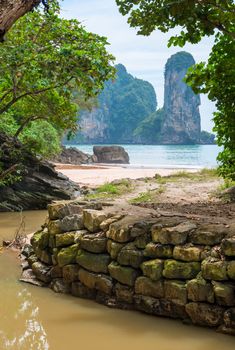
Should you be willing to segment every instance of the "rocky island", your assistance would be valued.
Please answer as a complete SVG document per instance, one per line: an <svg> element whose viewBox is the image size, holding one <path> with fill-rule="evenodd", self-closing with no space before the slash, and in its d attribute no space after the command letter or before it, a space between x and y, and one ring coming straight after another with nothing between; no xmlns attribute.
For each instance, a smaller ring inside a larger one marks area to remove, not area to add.
<svg viewBox="0 0 235 350"><path fill-rule="evenodd" d="M98 97L98 107L93 107L92 111L86 111L81 113L80 119L81 130L72 142L75 143L91 143L148 144L214 144L214 135L201 130L201 118L199 110L200 100L200 96L195 94L192 90L183 80L189 67L196 63L192 55L183 51L171 56L168 60L165 66L165 81L164 104L163 108L157 110L157 98L153 87L150 83L133 77L121 63L116 66L116 80L107 82L104 89Z"/></svg>

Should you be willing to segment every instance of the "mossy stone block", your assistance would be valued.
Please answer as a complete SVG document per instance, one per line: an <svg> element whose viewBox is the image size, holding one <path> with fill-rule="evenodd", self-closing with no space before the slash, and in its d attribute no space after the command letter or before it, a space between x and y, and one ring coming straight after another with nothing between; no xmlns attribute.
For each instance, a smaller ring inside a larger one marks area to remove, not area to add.
<svg viewBox="0 0 235 350"><path fill-rule="evenodd" d="M126 266L131 266L135 268L138 268L142 262L143 260L143 252L135 247L134 243L129 243L122 248L118 255L117 260L119 264Z"/></svg>
<svg viewBox="0 0 235 350"><path fill-rule="evenodd" d="M207 280L223 281L228 279L227 272L227 267L228 263L226 261L218 260L214 258L210 258L210 257L202 261L202 276Z"/></svg>
<svg viewBox="0 0 235 350"><path fill-rule="evenodd" d="M66 265L72 264L76 262L76 257L78 250L79 247L78 244L75 244L68 247L64 248L63 248L59 251L57 257L58 264L61 268L62 267Z"/></svg>
<svg viewBox="0 0 235 350"><path fill-rule="evenodd" d="M158 243L151 242L147 244L144 250L144 256L152 258L172 258L173 256L173 246L171 245L165 245Z"/></svg>
<svg viewBox="0 0 235 350"><path fill-rule="evenodd" d="M63 247L68 246L74 244L75 233L69 232L61 234L59 234L55 235L55 244L57 248L59 247Z"/></svg>
<svg viewBox="0 0 235 350"><path fill-rule="evenodd" d="M79 265L88 270L93 272L102 273L107 273L108 271L108 266L111 260L109 255L107 254L94 254L83 250L79 250L76 257L76 261Z"/></svg>
<svg viewBox="0 0 235 350"><path fill-rule="evenodd" d="M163 282L161 281L153 281L147 277L141 276L136 279L135 286L135 293L147 296L149 296L157 298L162 298L164 295L164 291Z"/></svg>
<svg viewBox="0 0 235 350"><path fill-rule="evenodd" d="M174 259L179 260L190 262L196 261L200 261L201 259L201 254L203 250L203 247L199 247L188 245L184 245L182 246L175 246L173 251L173 255Z"/></svg>
<svg viewBox="0 0 235 350"><path fill-rule="evenodd" d="M166 278L173 279L191 279L195 277L199 272L202 265L198 262L184 262L173 260L166 260L164 264L163 276Z"/></svg>
<svg viewBox="0 0 235 350"><path fill-rule="evenodd" d="M139 276L139 272L133 268L119 265L118 263L113 261L109 264L108 269L111 276L112 277L119 282L126 285L130 286L134 286L136 278Z"/></svg>
<svg viewBox="0 0 235 350"><path fill-rule="evenodd" d="M230 261L228 264L227 273L229 278L233 280L235 280L235 261L233 260L234 261Z"/></svg>
<svg viewBox="0 0 235 350"><path fill-rule="evenodd" d="M164 265L163 261L159 259L153 259L155 260L150 260L142 263L141 265L141 269L145 277L146 276L150 278L150 279L154 281L158 281L162 277L162 273Z"/></svg>
<svg viewBox="0 0 235 350"><path fill-rule="evenodd" d="M188 299L195 302L205 302L214 303L214 293L212 284L203 278L201 273L199 273L196 278L191 280L187 282L187 287Z"/></svg>
<svg viewBox="0 0 235 350"><path fill-rule="evenodd" d="M186 283L181 281L175 280L165 280L164 282L164 286L165 298L185 305L187 302L187 294Z"/></svg>
<svg viewBox="0 0 235 350"><path fill-rule="evenodd" d="M113 287L112 278L103 274L95 274L81 268L79 271L79 280L87 287L91 289L95 289L100 291L106 294L110 295Z"/></svg>
<svg viewBox="0 0 235 350"><path fill-rule="evenodd" d="M228 238L223 240L221 246L223 253L227 256L231 257L235 257L235 238Z"/></svg>

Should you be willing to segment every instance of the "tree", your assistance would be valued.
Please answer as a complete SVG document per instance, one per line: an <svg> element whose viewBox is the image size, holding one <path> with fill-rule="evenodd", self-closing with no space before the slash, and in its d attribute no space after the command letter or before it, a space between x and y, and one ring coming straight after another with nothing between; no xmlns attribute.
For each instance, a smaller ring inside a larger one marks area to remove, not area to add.
<svg viewBox="0 0 235 350"><path fill-rule="evenodd" d="M26 136L28 127L35 132L41 129L32 124L43 125L51 132L49 124L60 134L66 130L75 131L77 127L78 97L86 99L96 96L102 88L105 81L113 77L114 69L111 65L113 57L106 51L107 39L86 31L77 20L67 20L59 17L59 9L55 0L53 9L47 13L39 9L26 15L17 21L7 35L5 42L1 44L0 59L0 120L7 117L10 124L14 122L14 127L8 128L15 137L20 137L31 148L33 144ZM46 154L40 147L34 147L37 153Z"/></svg>
<svg viewBox="0 0 235 350"><path fill-rule="evenodd" d="M35 7L39 5L39 3L43 0L26 0L28 1L22 0L1 0L0 3L0 40L1 42L4 38L5 33L9 30L16 20L25 14L30 11ZM45 1L43 1L45 5L47 5Z"/></svg>
<svg viewBox="0 0 235 350"><path fill-rule="evenodd" d="M191 68L185 80L193 89L197 93L201 92L208 93L209 99L216 103L217 111L214 115L214 119L215 125L214 130L217 134L217 142L223 148L218 157L220 166L219 168L222 175L235 179L235 100L235 5L233 0L120 0L116 0L118 6L120 11L123 15L129 15L128 22L130 26L138 28L138 34L149 35L156 29L167 32L171 29L180 26L182 30L179 34L170 38L169 45L178 45L182 47L186 42L197 43L205 36L215 35L215 43L210 54L207 64L202 62Z"/></svg>

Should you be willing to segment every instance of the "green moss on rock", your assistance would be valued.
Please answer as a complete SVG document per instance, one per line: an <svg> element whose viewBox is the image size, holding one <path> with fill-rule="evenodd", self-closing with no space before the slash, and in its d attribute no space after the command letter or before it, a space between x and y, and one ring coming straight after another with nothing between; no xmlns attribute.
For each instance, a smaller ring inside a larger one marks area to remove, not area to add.
<svg viewBox="0 0 235 350"><path fill-rule="evenodd" d="M75 263L76 261L76 257L78 250L79 247L77 243L66 248L62 248L59 252L57 256L57 260L60 267L62 267L66 265Z"/></svg>
<svg viewBox="0 0 235 350"><path fill-rule="evenodd" d="M79 265L88 270L93 272L102 273L107 273L108 271L108 266L110 262L110 256L107 254L95 254L87 252L83 250L79 250L76 257L76 261Z"/></svg>
<svg viewBox="0 0 235 350"><path fill-rule="evenodd" d="M125 267L120 265L116 262L111 262L111 264L109 264L108 269L111 276L119 282L126 285L131 286L133 286L137 277L138 277L139 273L139 272L134 269L130 267Z"/></svg>
<svg viewBox="0 0 235 350"><path fill-rule="evenodd" d="M150 279L154 281L158 281L162 276L163 266L164 266L163 261L158 259L153 259L155 260L150 260L142 263L141 265L141 269L145 277L146 276L150 278Z"/></svg>
<svg viewBox="0 0 235 350"><path fill-rule="evenodd" d="M201 266L199 262L182 262L174 260L166 260L164 264L163 276L166 278L173 279L189 279L193 278L197 275L200 270Z"/></svg>

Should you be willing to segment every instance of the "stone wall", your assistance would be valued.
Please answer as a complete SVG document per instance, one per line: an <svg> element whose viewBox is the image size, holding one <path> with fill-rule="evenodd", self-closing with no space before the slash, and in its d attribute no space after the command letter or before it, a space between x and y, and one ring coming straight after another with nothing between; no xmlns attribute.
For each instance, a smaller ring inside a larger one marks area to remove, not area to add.
<svg viewBox="0 0 235 350"><path fill-rule="evenodd" d="M235 232L229 225L209 223L202 218L189 219L184 216L170 215L160 215L143 217L131 215L118 215L112 207L93 202L72 202L68 204L62 203L53 204L48 207L49 216L41 231L35 233L31 239L31 245L26 245L21 253L25 258L21 280L47 286L56 292L69 293L77 297L93 299L108 306L142 311L154 315L181 319L186 322L202 326L212 327L222 332L235 335Z"/></svg>

